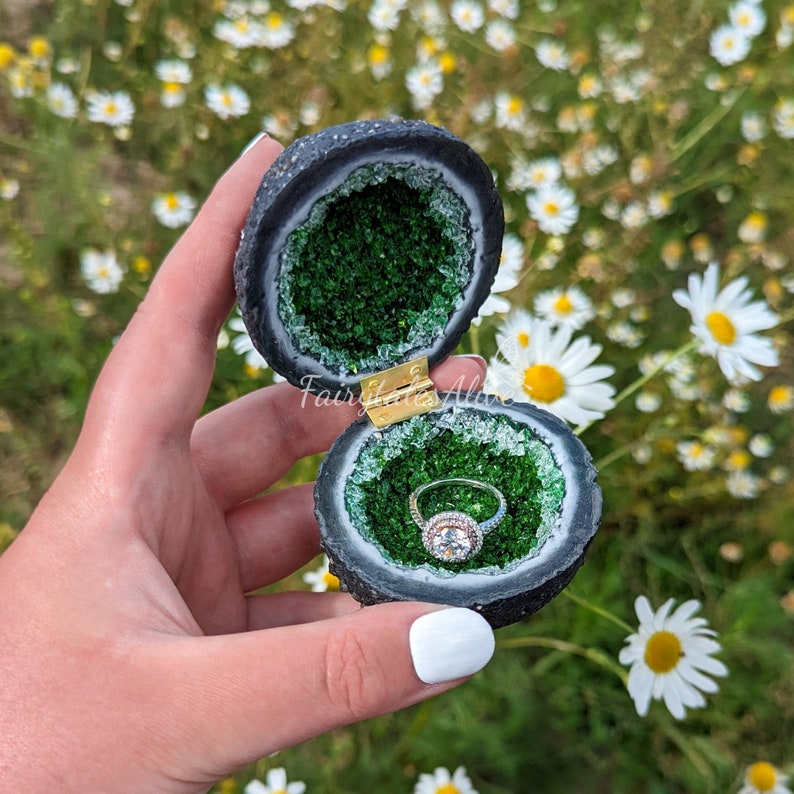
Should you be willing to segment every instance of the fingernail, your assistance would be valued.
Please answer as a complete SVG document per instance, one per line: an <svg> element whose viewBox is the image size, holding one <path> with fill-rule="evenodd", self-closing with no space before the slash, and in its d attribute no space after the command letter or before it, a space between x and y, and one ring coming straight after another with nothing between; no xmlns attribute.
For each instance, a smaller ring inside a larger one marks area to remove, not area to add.
<svg viewBox="0 0 794 794"><path fill-rule="evenodd" d="M415 670L419 678L427 684L442 683L471 675L484 667L493 655L495 644L493 632L489 624L480 614L466 608L446 608L423 615L412 624L409 633L410 650Z"/></svg>
<svg viewBox="0 0 794 794"><path fill-rule="evenodd" d="M268 136L267 132L261 131L252 138L242 151L240 156L245 154L256 145L259 141Z"/></svg>
<svg viewBox="0 0 794 794"><path fill-rule="evenodd" d="M474 354L466 354L462 357L469 359L478 363L483 369L487 369L487 362L482 356Z"/></svg>

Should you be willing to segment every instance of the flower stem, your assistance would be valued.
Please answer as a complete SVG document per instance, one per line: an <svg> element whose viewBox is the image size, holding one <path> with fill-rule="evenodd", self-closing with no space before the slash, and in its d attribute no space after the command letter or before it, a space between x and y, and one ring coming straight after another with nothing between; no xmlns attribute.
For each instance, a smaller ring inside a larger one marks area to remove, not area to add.
<svg viewBox="0 0 794 794"><path fill-rule="evenodd" d="M670 163L674 162L693 147L714 129L733 108L744 92L743 88L728 96L709 113L692 130L671 146L669 154Z"/></svg>
<svg viewBox="0 0 794 794"><path fill-rule="evenodd" d="M691 339L674 351L669 357L623 389L615 398L613 408L629 397L666 368L674 361L686 354L695 348L698 343L698 339ZM591 420L576 427L573 432L577 435L579 435L589 428L596 420Z"/></svg>
<svg viewBox="0 0 794 794"><path fill-rule="evenodd" d="M514 648L539 647L552 649L573 655L581 656L610 671L619 677L622 682L626 685L628 673L603 651L597 648L590 648L554 638L535 636L523 636L497 641L498 648Z"/></svg>
<svg viewBox="0 0 794 794"><path fill-rule="evenodd" d="M592 603L570 591L570 589L563 589L562 594L577 604L612 622L628 633L633 633L635 629L618 617L604 608Z"/></svg>

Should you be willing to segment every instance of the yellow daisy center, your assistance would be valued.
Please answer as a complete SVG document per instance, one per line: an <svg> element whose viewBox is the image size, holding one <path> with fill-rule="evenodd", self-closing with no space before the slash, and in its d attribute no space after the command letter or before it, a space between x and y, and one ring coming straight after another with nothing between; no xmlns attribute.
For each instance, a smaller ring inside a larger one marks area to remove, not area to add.
<svg viewBox="0 0 794 794"><path fill-rule="evenodd" d="M383 64L388 60L389 52L385 46L374 44L369 51L369 59L371 65L378 65Z"/></svg>
<svg viewBox="0 0 794 794"><path fill-rule="evenodd" d="M271 12L267 17L267 24L271 30L277 29L281 27L283 23L283 19L279 13L275 12Z"/></svg>
<svg viewBox="0 0 794 794"><path fill-rule="evenodd" d="M48 56L51 51L51 47L48 41L41 37L35 37L28 43L28 50L31 56L35 58L44 58Z"/></svg>
<svg viewBox="0 0 794 794"><path fill-rule="evenodd" d="M564 292L554 303L554 308L557 313L562 314L567 314L571 312L573 308L573 305L571 301Z"/></svg>
<svg viewBox="0 0 794 794"><path fill-rule="evenodd" d="M452 783L447 783L437 788L435 794L460 794L460 789Z"/></svg>
<svg viewBox="0 0 794 794"><path fill-rule="evenodd" d="M172 193L167 193L164 197L165 204L168 210L175 210L180 207L180 202L179 198L176 194Z"/></svg>
<svg viewBox="0 0 794 794"><path fill-rule="evenodd" d="M536 364L527 368L524 373L523 384L523 389L530 398L539 402L552 403L559 399L565 392L565 381L557 369L549 365L543 364Z"/></svg>
<svg viewBox="0 0 794 794"><path fill-rule="evenodd" d="M508 115L515 116L519 114L523 111L523 100L518 97L511 97L507 107Z"/></svg>
<svg viewBox="0 0 794 794"><path fill-rule="evenodd" d="M530 339L528 333L524 332L519 332L516 336L517 341L520 346L524 348L528 347Z"/></svg>
<svg viewBox="0 0 794 794"><path fill-rule="evenodd" d="M682 655L682 647L679 639L673 632L661 631L652 635L646 645L644 657L646 663L654 673L667 673L676 667Z"/></svg>
<svg viewBox="0 0 794 794"><path fill-rule="evenodd" d="M151 269L151 262L148 257L141 255L133 257L132 263L132 267L135 272L142 275L147 274Z"/></svg>
<svg viewBox="0 0 794 794"><path fill-rule="evenodd" d="M544 205L544 210L547 215L552 216L556 216L559 212L559 207L557 203L552 201L547 201Z"/></svg>
<svg viewBox="0 0 794 794"><path fill-rule="evenodd" d="M457 65L457 61L453 53L446 52L440 56L439 63L440 67L443 73L447 75L453 73Z"/></svg>
<svg viewBox="0 0 794 794"><path fill-rule="evenodd" d="M335 591L339 590L340 583L338 577L331 573L327 571L323 574L323 581L326 586L327 590L331 591Z"/></svg>
<svg viewBox="0 0 794 794"><path fill-rule="evenodd" d="M4 42L0 43L0 70L5 69L13 63L16 53L12 46Z"/></svg>
<svg viewBox="0 0 794 794"><path fill-rule="evenodd" d="M117 111L117 106L114 101L108 101L105 105L104 109L106 116L110 116L114 115Z"/></svg>
<svg viewBox="0 0 794 794"><path fill-rule="evenodd" d="M731 345L735 341L737 334L735 326L723 312L715 311L708 314L705 319L706 324L713 337L719 344L726 345Z"/></svg>
<svg viewBox="0 0 794 794"><path fill-rule="evenodd" d="M734 450L729 454L726 466L731 470L737 471L746 469L750 466L751 460L751 455L745 450Z"/></svg>
<svg viewBox="0 0 794 794"><path fill-rule="evenodd" d="M755 211L750 213L745 220L748 225L756 229L763 230L767 227L767 218L764 213Z"/></svg>
<svg viewBox="0 0 794 794"><path fill-rule="evenodd" d="M767 762L756 762L749 767L748 774L748 781L753 786L760 791L771 791L777 783L777 776L773 767Z"/></svg>
<svg viewBox="0 0 794 794"><path fill-rule="evenodd" d="M770 390L768 398L769 403L777 407L788 405L794 396L790 387L783 385L777 385Z"/></svg>

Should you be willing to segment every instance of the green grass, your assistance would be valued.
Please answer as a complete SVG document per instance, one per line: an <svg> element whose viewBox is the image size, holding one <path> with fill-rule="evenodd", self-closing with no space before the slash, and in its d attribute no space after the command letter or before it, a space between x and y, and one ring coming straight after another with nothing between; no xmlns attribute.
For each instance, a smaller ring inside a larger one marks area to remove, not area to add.
<svg viewBox="0 0 794 794"><path fill-rule="evenodd" d="M320 6L301 12L277 0L271 6L295 27L295 38L281 48L233 47L212 33L223 16L223 3L135 1L127 8L109 0L52 0L41 4L5 3L0 14L0 189L0 294L0 549L18 532L72 448L94 377L180 231L160 224L149 208L156 195L184 190L198 201L263 124L285 144L300 135L343 121L400 114L440 123L475 147L496 175L507 212L507 232L520 238L524 260L518 285L502 297L531 311L537 294L577 283L597 312L580 331L604 348L598 360L615 368L609 380L627 398L581 433L600 470L605 506L603 525L571 589L525 623L499 630L497 654L488 668L460 689L403 712L330 733L242 771L223 790L235 790L273 766L284 766L312 792L408 792L421 772L464 764L480 794L736 792L747 764L763 759L794 772L790 737L794 731L794 487L790 478L793 414L767 406L772 388L794 384L791 337L794 170L791 139L776 115L794 96L794 49L783 40L794 13L783 2L764 2L767 22L741 62L723 68L709 53L709 36L728 19L728 4L713 1L523 3L512 25L516 44L498 53L480 30L466 34L448 20L435 36L412 6L399 14L395 30L376 33L367 17L370 4L354 0L342 11ZM690 317L670 296L712 259L720 262L724 284L744 274L753 292L777 313L781 322L768 332L780 353L780 364L740 389L747 404L740 407L714 359L689 351L686 390L661 371L639 390L662 401L652 414L637 410L632 389L643 357L688 345ZM632 604L643 593L657 606L667 599L697 598L720 640L730 673L706 707L677 722L656 702L645 719L637 716L616 657L635 622ZM526 208L527 187L516 186L516 163L550 156L562 159L565 183L575 191L580 217L567 235L556 238L542 232ZM270 382L271 373L249 368L231 346L221 346L208 410ZM87 100L92 90L127 91L136 109L130 126L118 128L87 120ZM79 271L87 249L111 250L126 273L117 292L93 293ZM163 107L156 64L164 58L183 58L193 70L180 107ZM425 107L415 106L407 82L411 69L426 56L443 64L442 89ZM206 105L204 91L210 83L239 85L251 99L246 115L223 120ZM706 471L686 471L676 450L678 442L697 439L715 448L715 460ZM460 350L493 356L499 313L468 332ZM760 485L756 498L737 499L727 491L728 467L747 464ZM48 107L47 85L68 84L80 108L76 118L61 118ZM565 45L571 64L558 72L537 62L537 44L548 37ZM661 196L670 211L636 224L631 212ZM767 132L754 142L742 133L742 118L756 112ZM751 439L760 432L773 441L769 458L748 453ZM313 478L316 458L293 468L283 484ZM285 586L304 587L297 574Z"/></svg>

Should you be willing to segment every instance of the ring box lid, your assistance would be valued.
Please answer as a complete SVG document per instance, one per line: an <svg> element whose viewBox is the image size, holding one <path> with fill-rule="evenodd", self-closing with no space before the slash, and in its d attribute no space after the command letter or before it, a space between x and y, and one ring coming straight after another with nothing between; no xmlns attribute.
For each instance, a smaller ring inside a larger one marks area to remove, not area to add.
<svg viewBox="0 0 794 794"><path fill-rule="evenodd" d="M295 385L312 392L354 397L362 392L362 379L425 357L431 368L451 354L488 296L499 265L504 227L503 207L490 170L476 152L448 131L421 121L392 119L342 124L299 139L284 150L264 176L249 213L236 256L234 274L239 307L254 345L271 367Z"/></svg>

